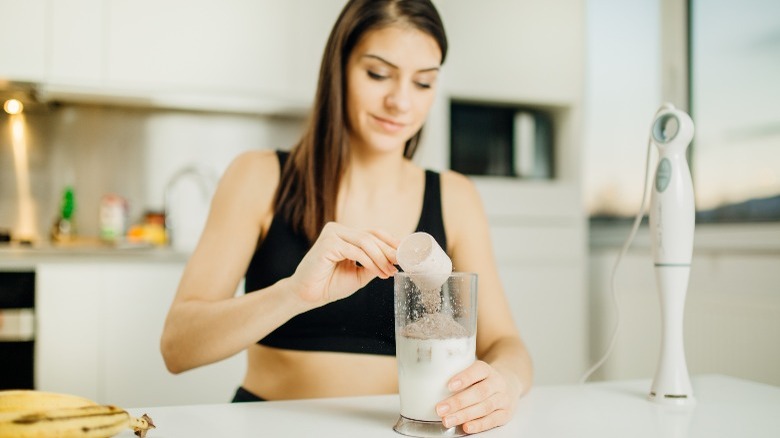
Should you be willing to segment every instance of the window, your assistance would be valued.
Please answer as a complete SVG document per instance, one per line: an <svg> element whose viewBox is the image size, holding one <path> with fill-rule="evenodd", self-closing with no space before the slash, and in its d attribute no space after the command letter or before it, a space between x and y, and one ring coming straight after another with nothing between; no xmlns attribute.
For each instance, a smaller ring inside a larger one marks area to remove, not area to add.
<svg viewBox="0 0 780 438"><path fill-rule="evenodd" d="M584 112L585 148L583 168L585 189L584 196L588 211L592 218L614 219L632 217L639 211L642 192L647 142L652 118L661 103L660 10L659 0L639 0L627 2L623 0L591 0L586 3L586 67Z"/></svg>
<svg viewBox="0 0 780 438"><path fill-rule="evenodd" d="M780 2L773 0L691 0L689 12L690 26L690 44L691 112L696 128L692 164L699 222L744 222L780 220Z"/></svg>
<svg viewBox="0 0 780 438"><path fill-rule="evenodd" d="M687 8L681 5L677 14L670 16L664 9L675 3L658 0L588 0L587 5L587 55L585 110L585 199L591 220L623 220L634 216L639 210L649 126L658 107L671 97L677 106L687 105L695 125L695 134L689 153L699 222L739 222L780 221L780 60L780 0L687 0ZM680 74L682 85L670 79L670 72L687 68L687 79ZM679 64L669 69L668 58L677 56L679 52ZM666 38L684 26L687 13L687 31L679 31L679 37Z"/></svg>

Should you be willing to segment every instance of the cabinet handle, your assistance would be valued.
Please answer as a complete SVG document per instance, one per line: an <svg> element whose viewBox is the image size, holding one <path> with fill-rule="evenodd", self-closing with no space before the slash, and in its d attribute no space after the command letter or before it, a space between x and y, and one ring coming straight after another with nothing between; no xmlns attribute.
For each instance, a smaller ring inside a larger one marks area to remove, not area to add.
<svg viewBox="0 0 780 438"><path fill-rule="evenodd" d="M35 331L34 310L31 308L22 308L20 309L0 309L0 342L25 342L34 340L35 336Z"/></svg>

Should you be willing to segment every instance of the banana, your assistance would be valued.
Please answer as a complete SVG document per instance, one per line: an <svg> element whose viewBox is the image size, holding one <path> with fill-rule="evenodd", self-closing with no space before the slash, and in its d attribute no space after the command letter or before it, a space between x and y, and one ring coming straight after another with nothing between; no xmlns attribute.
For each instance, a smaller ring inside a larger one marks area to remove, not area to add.
<svg viewBox="0 0 780 438"><path fill-rule="evenodd" d="M31 390L2 390L0 393L0 412L41 411L62 408L73 408L96 405L93 401L82 397L68 394Z"/></svg>
<svg viewBox="0 0 780 438"><path fill-rule="evenodd" d="M127 412L117 407L108 405L109 406L88 406L77 408L64 408L37 412L7 413L0 414L0 437L26 438L99 438L110 437L129 427L130 417Z"/></svg>
<svg viewBox="0 0 780 438"><path fill-rule="evenodd" d="M99 405L92 401L81 397L63 394L29 390L14 390L10 391L0 391L0 438L105 438L113 436L127 428L133 429L138 436L144 438L149 429L156 428L151 419L145 414L140 418L132 417L127 411L112 405Z"/></svg>

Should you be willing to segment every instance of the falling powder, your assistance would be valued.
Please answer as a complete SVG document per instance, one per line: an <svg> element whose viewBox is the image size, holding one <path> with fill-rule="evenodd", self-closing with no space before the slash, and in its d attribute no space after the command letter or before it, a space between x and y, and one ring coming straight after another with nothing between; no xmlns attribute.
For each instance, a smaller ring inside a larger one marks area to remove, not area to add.
<svg viewBox="0 0 780 438"><path fill-rule="evenodd" d="M426 314L416 321L405 326L403 330L403 336L416 339L446 339L453 338L468 337L469 334L465 327L456 321L449 315L441 313Z"/></svg>

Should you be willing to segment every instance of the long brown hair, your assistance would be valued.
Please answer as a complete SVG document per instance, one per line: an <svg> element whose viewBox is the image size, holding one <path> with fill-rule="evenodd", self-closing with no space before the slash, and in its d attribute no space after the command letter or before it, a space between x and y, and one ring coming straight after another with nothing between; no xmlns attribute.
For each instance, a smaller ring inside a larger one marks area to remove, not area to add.
<svg viewBox="0 0 780 438"><path fill-rule="evenodd" d="M366 32L396 23L405 23L434 37L441 51L443 64L447 49L447 41L443 25L435 6L428 0L350 0L343 8L331 32L323 54L315 100L307 128L299 143L294 147L282 173L274 202L275 214L282 214L297 233L303 233L313 244L325 223L335 219L338 189L349 154L346 101L346 64L352 51ZM405 144L404 157L411 159L417 149L422 128Z"/></svg>

